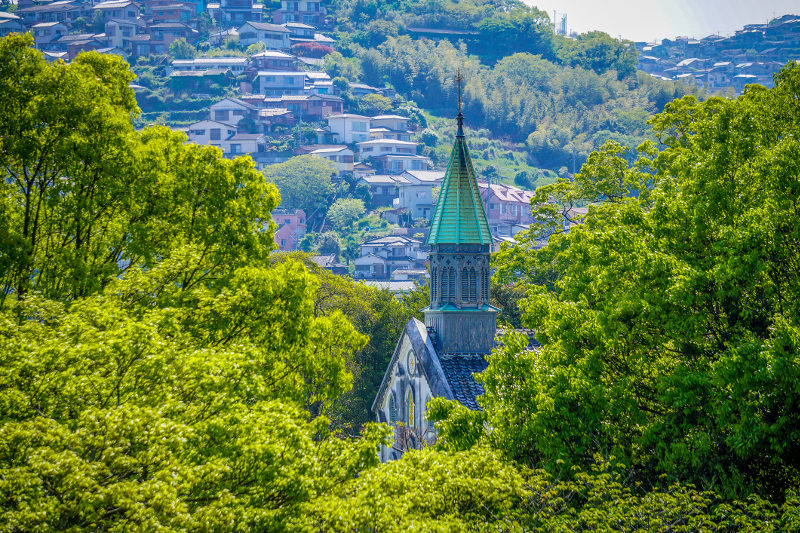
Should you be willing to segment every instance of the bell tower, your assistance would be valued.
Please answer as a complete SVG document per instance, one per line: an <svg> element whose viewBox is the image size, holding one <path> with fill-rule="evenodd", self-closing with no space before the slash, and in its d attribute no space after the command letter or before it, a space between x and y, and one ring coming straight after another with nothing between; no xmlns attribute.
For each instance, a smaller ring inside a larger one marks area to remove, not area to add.
<svg viewBox="0 0 800 533"><path fill-rule="evenodd" d="M424 311L425 325L435 331L441 353L488 353L494 345L497 309L489 305L489 288L490 274L489 261L492 238L463 130L464 117L461 111L461 77L459 73L458 80L458 99L457 132L453 148L438 199L427 242L430 247L430 307Z"/></svg>

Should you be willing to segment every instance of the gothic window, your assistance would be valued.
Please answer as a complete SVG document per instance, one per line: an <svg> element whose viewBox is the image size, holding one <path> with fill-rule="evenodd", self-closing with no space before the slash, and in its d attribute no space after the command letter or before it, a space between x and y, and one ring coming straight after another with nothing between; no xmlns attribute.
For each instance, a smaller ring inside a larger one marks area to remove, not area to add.
<svg viewBox="0 0 800 533"><path fill-rule="evenodd" d="M477 302L477 281L476 272L474 268L470 268L469 273L469 302Z"/></svg>
<svg viewBox="0 0 800 533"><path fill-rule="evenodd" d="M389 400L389 423L394 424L397 420L397 408L395 400L394 395L390 393Z"/></svg>
<svg viewBox="0 0 800 533"><path fill-rule="evenodd" d="M413 350L409 350L407 356L407 360L406 364L409 376L415 376L415 366L416 360L415 355Z"/></svg>
<svg viewBox="0 0 800 533"><path fill-rule="evenodd" d="M441 297L442 303L448 302L449 296L449 270L446 266L442 269L441 292Z"/></svg>
<svg viewBox="0 0 800 533"><path fill-rule="evenodd" d="M430 283L431 291L431 301L437 300L438 288L438 268L434 266L431 270L431 285Z"/></svg>
<svg viewBox="0 0 800 533"><path fill-rule="evenodd" d="M456 275L454 267L449 267L449 276L448 285L449 297L451 300L455 299L456 289Z"/></svg>
<svg viewBox="0 0 800 533"><path fill-rule="evenodd" d="M467 268L463 268L461 274L461 301L469 301L469 276Z"/></svg>
<svg viewBox="0 0 800 533"><path fill-rule="evenodd" d="M482 299L484 302L488 302L489 298L489 274L488 269L484 268L482 273L481 280L481 285L482 285L481 289Z"/></svg>
<svg viewBox="0 0 800 533"><path fill-rule="evenodd" d="M414 402L412 390L409 388L407 395L407 427L414 427Z"/></svg>

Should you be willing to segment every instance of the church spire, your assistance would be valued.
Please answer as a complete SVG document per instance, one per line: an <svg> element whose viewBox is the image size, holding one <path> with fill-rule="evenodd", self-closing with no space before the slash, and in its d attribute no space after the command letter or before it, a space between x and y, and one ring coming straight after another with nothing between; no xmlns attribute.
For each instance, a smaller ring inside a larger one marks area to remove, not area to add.
<svg viewBox="0 0 800 533"><path fill-rule="evenodd" d="M458 108L457 123L458 127L454 145L439 195L427 242L429 245L446 244L469 244L490 245L492 241L491 233L475 175L463 129L463 115L461 111L461 76L460 71L457 78L458 86Z"/></svg>

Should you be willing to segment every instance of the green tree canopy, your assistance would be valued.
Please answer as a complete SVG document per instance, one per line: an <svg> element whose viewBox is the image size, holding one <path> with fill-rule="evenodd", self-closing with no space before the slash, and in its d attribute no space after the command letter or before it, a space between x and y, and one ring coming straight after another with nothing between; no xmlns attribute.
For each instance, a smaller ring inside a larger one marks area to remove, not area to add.
<svg viewBox="0 0 800 533"><path fill-rule="evenodd" d="M800 478L798 427L800 328L800 234L799 199L800 66L793 62L777 75L775 89L752 86L737 100L713 98L701 103L690 96L674 102L650 122L665 148L657 153L653 145L640 147L641 158L632 168L623 156L624 148L613 144L593 155L573 182L562 181L537 190L537 217L562 225L572 203L598 202L572 231L551 236L549 245L538 252L524 246L500 252L497 261L499 279L523 279L528 285L528 296L521 304L524 324L535 329L543 348L529 353L513 342L495 354L482 379L488 391L484 402L493 443L526 464L586 464L595 452L615 454L651 481L661 472L741 497L753 491L781 500Z"/></svg>
<svg viewBox="0 0 800 533"><path fill-rule="evenodd" d="M176 59L194 59L197 55L197 50L194 46L187 42L185 38L179 38L171 43L169 47L169 52L172 57Z"/></svg>
<svg viewBox="0 0 800 533"><path fill-rule="evenodd" d="M305 502L316 499L377 462L376 450L387 429L368 425L357 440L343 440L331 434L325 413L352 384L352 357L367 341L338 310L315 314L318 279L296 260L270 264L273 228L269 213L278 203L277 189L265 183L249 158L226 160L218 149L185 144L186 136L160 127L134 132L130 120L136 111L127 67L116 57L82 53L71 64L46 63L28 35L0 39L0 154L4 176L0 208L0 239L4 296L0 309L0 406L0 528L11 530L283 530Z"/></svg>
<svg viewBox="0 0 800 533"><path fill-rule="evenodd" d="M300 208L305 210L310 219L318 210L327 208L328 196L332 190L331 178L337 171L335 164L321 157L310 155L304 155L291 158L285 162L266 167L263 171L267 181L276 185L281 194L281 205L291 208Z"/></svg>
<svg viewBox="0 0 800 533"><path fill-rule="evenodd" d="M339 198L330 207L328 211L328 217L333 224L335 229L340 232L345 232L352 230L352 226L358 219L362 217L366 210L363 200L358 199L348 198Z"/></svg>

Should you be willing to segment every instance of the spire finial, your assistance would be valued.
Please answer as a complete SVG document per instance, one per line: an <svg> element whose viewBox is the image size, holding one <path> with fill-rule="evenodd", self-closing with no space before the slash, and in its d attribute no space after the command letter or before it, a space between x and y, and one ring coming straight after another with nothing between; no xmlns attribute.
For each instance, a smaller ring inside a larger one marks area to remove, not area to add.
<svg viewBox="0 0 800 533"><path fill-rule="evenodd" d="M457 135L459 137L464 137L463 126L463 122L464 118L462 114L462 76L459 68L457 72L457 76L458 96L458 109L457 122L458 126Z"/></svg>

